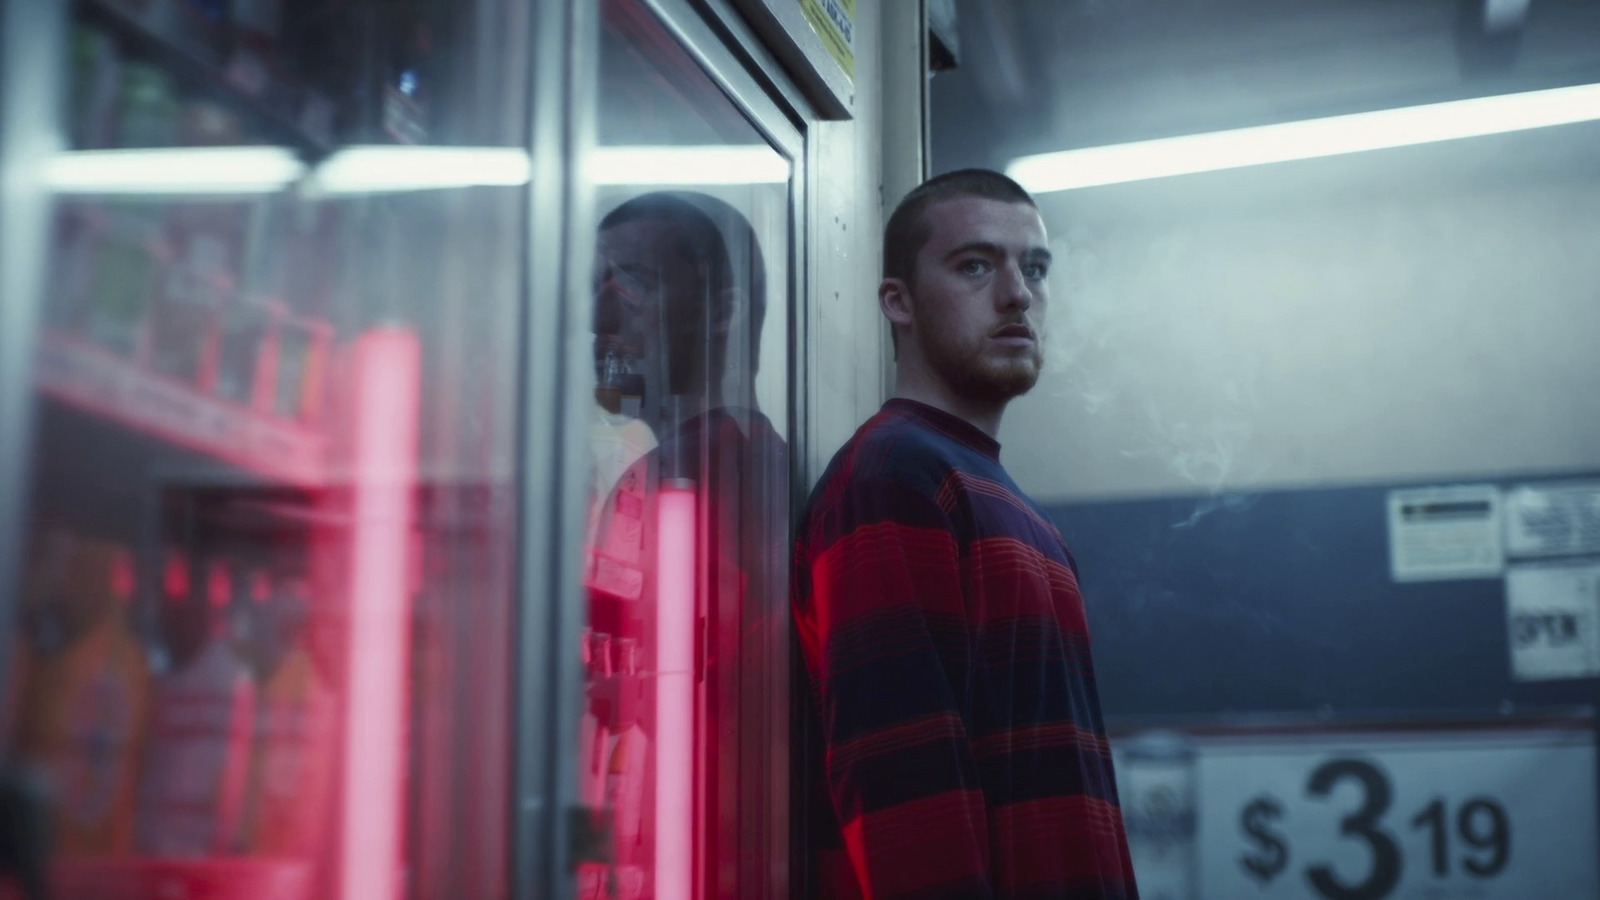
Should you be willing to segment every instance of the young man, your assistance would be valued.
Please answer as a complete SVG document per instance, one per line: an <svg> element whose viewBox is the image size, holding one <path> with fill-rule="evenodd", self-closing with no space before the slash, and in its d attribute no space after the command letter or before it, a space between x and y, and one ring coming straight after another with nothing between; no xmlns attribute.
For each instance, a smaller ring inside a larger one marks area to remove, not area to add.
<svg viewBox="0 0 1600 900"><path fill-rule="evenodd" d="M887 223L879 303L896 339L896 394L837 454L812 495L798 530L793 606L816 713L810 772L819 786L809 810L818 896L918 900L1122 900L1136 896L1090 656L1087 624L1072 557L1057 531L1003 470L996 437L1007 402L1029 390L1038 379L1050 257L1042 219L1026 191L994 171L964 170L933 178L906 196Z"/></svg>

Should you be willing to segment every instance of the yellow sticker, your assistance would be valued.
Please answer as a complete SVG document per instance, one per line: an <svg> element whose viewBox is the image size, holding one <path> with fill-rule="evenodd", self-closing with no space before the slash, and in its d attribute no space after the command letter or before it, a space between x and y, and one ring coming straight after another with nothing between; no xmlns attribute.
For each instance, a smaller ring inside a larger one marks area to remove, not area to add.
<svg viewBox="0 0 1600 900"><path fill-rule="evenodd" d="M799 0L804 15L829 52L846 74L853 82L855 53L854 48L855 0Z"/></svg>

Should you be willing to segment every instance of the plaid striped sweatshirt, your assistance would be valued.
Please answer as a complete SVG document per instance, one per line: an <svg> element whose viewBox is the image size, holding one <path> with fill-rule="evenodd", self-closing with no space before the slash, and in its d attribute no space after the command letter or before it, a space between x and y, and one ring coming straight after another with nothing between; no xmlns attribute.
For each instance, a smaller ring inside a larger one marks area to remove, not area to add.
<svg viewBox="0 0 1600 900"><path fill-rule="evenodd" d="M819 483L799 524L792 604L812 697L812 733L803 770L814 788L807 812L815 895L830 898L865 897L880 900L1132 900L1136 894L1090 655L1086 617L1073 560L1060 534L1001 468L998 442L960 418L914 401L893 398L839 451Z"/></svg>

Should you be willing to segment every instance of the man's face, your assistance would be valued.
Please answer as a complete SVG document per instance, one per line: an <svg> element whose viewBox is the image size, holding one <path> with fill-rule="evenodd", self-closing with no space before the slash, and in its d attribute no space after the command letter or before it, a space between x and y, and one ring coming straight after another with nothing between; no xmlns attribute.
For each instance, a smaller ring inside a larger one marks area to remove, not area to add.
<svg viewBox="0 0 1600 900"><path fill-rule="evenodd" d="M659 378L666 374L678 391L692 374L692 361L704 352L697 337L703 334L705 276L668 221L648 218L623 222L599 232L593 283L594 295L594 333L599 341L615 340L644 363L645 378L660 390ZM669 374L662 371L662 358L667 356L674 371Z"/></svg>
<svg viewBox="0 0 1600 900"><path fill-rule="evenodd" d="M933 370L960 396L987 402L1003 402L1025 393L1037 382L1042 365L1041 328L1047 301L1046 277L1051 260L1043 221L1033 206L975 197L957 197L935 203L923 213L931 233L916 257L915 282L909 286L913 311L913 336Z"/></svg>

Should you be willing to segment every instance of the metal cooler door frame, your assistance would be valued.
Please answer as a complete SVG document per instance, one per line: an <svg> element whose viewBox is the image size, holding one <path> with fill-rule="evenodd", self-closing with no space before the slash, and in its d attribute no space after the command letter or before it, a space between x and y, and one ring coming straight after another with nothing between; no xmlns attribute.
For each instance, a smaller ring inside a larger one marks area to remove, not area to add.
<svg viewBox="0 0 1600 900"><path fill-rule="evenodd" d="M8 696L15 618L25 531L23 521L30 495L27 473L33 435L33 350L39 335L40 302L48 248L50 199L44 182L45 165L62 144L59 126L65 56L65 5L47 0L0 0L0 696Z"/></svg>
<svg viewBox="0 0 1600 900"><path fill-rule="evenodd" d="M558 397L528 396L523 408L529 441L523 451L522 610L526 616L519 638L518 788L513 866L514 897L576 897L571 857L578 804L578 737L584 670L579 651L587 604L581 582L587 426L594 375L589 333L591 293L588 251L596 223L593 185L585 181L583 161L596 145L600 2L569 0L564 30L542 29L538 35L535 85L532 272L535 278L560 270L560 308L532 303L525 347L534 354L542 335L560 334ZM636 0L650 11L775 149L791 161L786 322L788 329L788 438L791 447L804 447L808 428L806 326L809 299L806 288L811 123L821 118L748 24L723 0ZM540 242L541 227L558 195L565 206L561 241ZM794 513L806 482L802 453L790 453L790 501ZM545 152L554 135L541 127L566 102L563 154ZM774 861L785 864L791 847L785 821L773 836ZM536 422L550 422L559 440L543 448L537 446ZM529 371L523 384L551 383L548 372ZM536 17L554 22L560 14L546 7ZM572 38L564 47L551 47L555 35ZM559 60L566 64L565 81L553 70ZM551 296L532 283L533 297ZM786 692L789 672L780 673Z"/></svg>
<svg viewBox="0 0 1600 900"><path fill-rule="evenodd" d="M531 19L530 174L521 349L518 490L518 541L514 700L513 795L509 809L511 897L555 897L557 886L569 882L569 792L556 776L567 755L558 751L569 732L576 742L575 727L566 727L567 712L577 709L571 669L579 664L576 636L582 611L569 599L577 596L579 569L573 534L580 532L583 499L578 469L587 408L578 401L593 375L584 368L580 352L588 318L579 300L587 298L587 272L570 265L582 218L574 214L585 198L572 165L585 143L594 68L599 19L596 4L572 0L534 0Z"/></svg>

